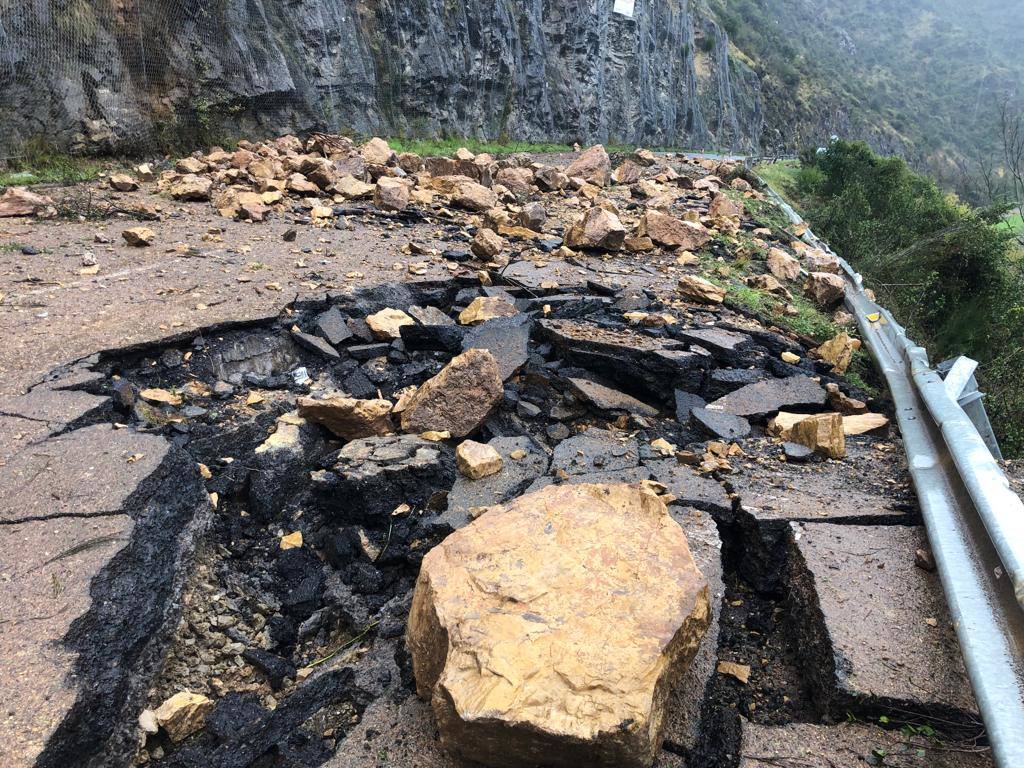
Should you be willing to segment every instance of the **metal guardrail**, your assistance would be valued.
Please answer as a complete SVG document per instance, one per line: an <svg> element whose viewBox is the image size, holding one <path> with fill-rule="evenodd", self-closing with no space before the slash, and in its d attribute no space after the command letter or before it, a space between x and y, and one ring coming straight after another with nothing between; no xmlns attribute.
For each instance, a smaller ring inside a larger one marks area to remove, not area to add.
<svg viewBox="0 0 1024 768"><path fill-rule="evenodd" d="M929 365L926 351L910 340L889 312L866 295L861 277L845 260L839 259L847 279L846 305L855 316L864 339L891 392L924 522L968 673L997 765L1001 768L1024 767L1024 506L997 463L998 450L978 395L969 391L976 363L963 357L952 363L945 379ZM765 187L794 224L807 223L765 183ZM808 229L801 238L810 245L835 253Z"/></svg>

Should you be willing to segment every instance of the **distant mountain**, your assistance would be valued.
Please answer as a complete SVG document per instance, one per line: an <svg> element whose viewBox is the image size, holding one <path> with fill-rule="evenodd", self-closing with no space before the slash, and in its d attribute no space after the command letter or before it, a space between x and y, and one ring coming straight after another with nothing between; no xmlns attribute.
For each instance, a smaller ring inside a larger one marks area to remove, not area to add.
<svg viewBox="0 0 1024 768"><path fill-rule="evenodd" d="M941 173L955 158L994 148L995 106L1008 95L1019 100L1024 96L1024 0L707 0L707 10L728 33L732 44L760 77L765 115L764 146L794 147L819 142L830 133L867 140L879 151L904 155L918 166L926 165Z"/></svg>

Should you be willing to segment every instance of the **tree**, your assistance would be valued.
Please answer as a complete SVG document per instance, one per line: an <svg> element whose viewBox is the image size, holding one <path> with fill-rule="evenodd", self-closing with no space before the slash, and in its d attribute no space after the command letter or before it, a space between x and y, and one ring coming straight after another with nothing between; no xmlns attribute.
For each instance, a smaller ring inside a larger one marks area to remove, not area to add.
<svg viewBox="0 0 1024 768"><path fill-rule="evenodd" d="M1008 97L1002 103L1000 110L1000 124L1006 175L1012 203L1024 221L1024 115L1021 110L1013 105ZM1024 230L1018 235L1018 239L1024 246Z"/></svg>

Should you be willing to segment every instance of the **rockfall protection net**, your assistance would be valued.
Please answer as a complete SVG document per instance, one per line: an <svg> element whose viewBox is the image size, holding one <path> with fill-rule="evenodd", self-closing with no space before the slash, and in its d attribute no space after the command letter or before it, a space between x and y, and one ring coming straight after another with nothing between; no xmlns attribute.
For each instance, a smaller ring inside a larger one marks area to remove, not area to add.
<svg viewBox="0 0 1024 768"><path fill-rule="evenodd" d="M475 0L153 0L0 0L0 158L16 157L40 145L78 152L178 151L228 142L232 139L318 131L344 134L469 137L533 141L638 143L646 146L747 151L758 145L763 126L759 81L746 65L730 56L726 32L703 14L699 3L658 0Z"/></svg>

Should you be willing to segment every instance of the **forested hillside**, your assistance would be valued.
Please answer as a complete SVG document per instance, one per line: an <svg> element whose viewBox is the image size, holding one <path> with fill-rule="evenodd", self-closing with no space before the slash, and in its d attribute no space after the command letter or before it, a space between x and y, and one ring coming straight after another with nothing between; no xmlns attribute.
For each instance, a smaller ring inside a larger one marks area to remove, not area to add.
<svg viewBox="0 0 1024 768"><path fill-rule="evenodd" d="M996 107L1006 96L1020 100L1024 75L1024 2L1017 0L708 0L710 8L728 33L733 44L749 58L762 81L766 119L765 146L800 146L820 141L831 132L847 138L864 138L883 153L898 153L942 178L955 171L955 161L995 149Z"/></svg>

